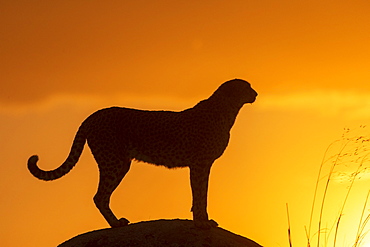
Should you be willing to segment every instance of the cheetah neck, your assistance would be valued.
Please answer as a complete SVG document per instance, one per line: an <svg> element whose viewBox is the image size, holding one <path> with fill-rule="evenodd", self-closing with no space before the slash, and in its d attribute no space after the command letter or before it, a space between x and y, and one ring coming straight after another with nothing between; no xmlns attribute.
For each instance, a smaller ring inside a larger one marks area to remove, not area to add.
<svg viewBox="0 0 370 247"><path fill-rule="evenodd" d="M207 116L211 118L215 121L221 121L225 125L223 126L229 130L230 130L234 124L237 116L243 104L238 104L235 102L231 102L227 100L221 100L211 97L208 99L204 100L200 102L195 106L192 108L199 110L203 112L205 116Z"/></svg>

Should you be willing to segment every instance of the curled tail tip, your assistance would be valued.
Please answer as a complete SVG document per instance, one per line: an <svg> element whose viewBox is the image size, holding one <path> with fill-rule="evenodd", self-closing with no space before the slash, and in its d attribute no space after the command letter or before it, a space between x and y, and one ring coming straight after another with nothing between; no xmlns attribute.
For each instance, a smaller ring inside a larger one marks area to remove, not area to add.
<svg viewBox="0 0 370 247"><path fill-rule="evenodd" d="M39 159L37 155L34 155L29 158L27 163L28 169L33 176L41 180L47 181L53 179L50 179L50 172L42 170L38 167L37 163L38 159Z"/></svg>
<svg viewBox="0 0 370 247"><path fill-rule="evenodd" d="M39 159L38 155L34 155L32 156L28 159L28 163L36 163Z"/></svg>
<svg viewBox="0 0 370 247"><path fill-rule="evenodd" d="M37 166L37 162L39 158L38 157L37 155L35 155L31 156L28 160L27 165L29 170L33 175L37 177L35 174L39 169Z"/></svg>

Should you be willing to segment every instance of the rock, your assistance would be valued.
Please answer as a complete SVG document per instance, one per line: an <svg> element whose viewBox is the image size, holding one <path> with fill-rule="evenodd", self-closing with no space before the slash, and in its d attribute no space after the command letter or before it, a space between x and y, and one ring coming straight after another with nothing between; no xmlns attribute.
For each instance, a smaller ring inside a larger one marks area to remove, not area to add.
<svg viewBox="0 0 370 247"><path fill-rule="evenodd" d="M118 228L112 228L93 231L79 235L59 245L59 247L145 247L231 247L261 247L259 244L247 238L240 236L218 227L205 230L196 228L191 220L183 220L178 219L174 220L161 220L141 222Z"/></svg>

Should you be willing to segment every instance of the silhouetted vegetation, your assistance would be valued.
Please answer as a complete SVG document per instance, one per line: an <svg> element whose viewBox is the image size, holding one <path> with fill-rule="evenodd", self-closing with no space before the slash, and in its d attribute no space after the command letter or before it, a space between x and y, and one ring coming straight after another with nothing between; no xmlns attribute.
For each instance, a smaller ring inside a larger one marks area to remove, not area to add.
<svg viewBox="0 0 370 247"><path fill-rule="evenodd" d="M370 136L359 134L365 132L367 126L362 126L353 130L346 128L341 138L330 144L326 150L320 166L316 182L308 226L305 227L307 242L307 247L331 247L342 246L357 247L364 246L364 240L369 230L367 228L370 218L368 211L370 190L363 196L364 200L358 204L363 205L361 215L356 219L351 218L358 222L356 233L352 236L346 235L346 241L350 242L348 244L339 239L343 234L340 230L346 226L343 218L346 217L350 195L356 193L354 186L357 181L366 179L366 177L370 172ZM336 195L337 205L339 206L338 213L333 217L329 216L335 209L327 205L330 201L329 194L333 192L332 187L334 187L334 183L345 185L345 188L339 191L339 195ZM291 239L290 230L289 210L288 212L288 236L290 246L294 246Z"/></svg>

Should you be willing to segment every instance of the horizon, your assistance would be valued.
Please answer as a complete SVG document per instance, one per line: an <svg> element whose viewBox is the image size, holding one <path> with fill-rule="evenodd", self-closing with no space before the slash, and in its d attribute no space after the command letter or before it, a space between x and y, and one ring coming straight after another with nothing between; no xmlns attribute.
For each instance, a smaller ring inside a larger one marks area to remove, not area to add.
<svg viewBox="0 0 370 247"><path fill-rule="evenodd" d="M355 136L369 136L368 129L361 126L370 125L370 87L368 31L370 4L365 1L310 2L270 1L249 2L233 0L226 2L203 1L171 2L89 2L7 1L2 4L0 17L3 37L0 41L2 52L1 66L0 117L2 124L0 131L2 165L0 167L2 235L0 239L4 246L20 245L55 246L74 236L89 231L109 227L92 200L97 188L99 170L86 144L80 160L70 173L56 181L42 182L33 177L27 169L27 159L36 153L39 157L39 166L43 169L56 169L68 155L75 133L83 120L98 109L117 106L148 110L184 110L207 98L225 81L236 78L247 80L259 94L254 104L246 104L239 113L231 132L229 144L224 153L212 166L208 195L208 213L222 228L251 239L263 246L289 246L286 202L289 209L293 246L305 246L307 241L304 227L309 224L312 201L317 175L326 150L331 143L340 139L348 127ZM160 219L191 219L191 194L188 169L171 170L133 161L131 169L112 196L111 205L116 216L128 218L132 223ZM353 195L344 211L341 234L337 242L338 247L351 244L352 228L357 229L358 221L347 220L352 217L358 219L358 211L362 211L370 178L366 171L356 185ZM338 212L337 201L342 201L347 179L351 171L344 169L333 181L326 208L334 214ZM330 223L333 215L329 213L323 221ZM370 239L364 239L364 246L370 245Z"/></svg>

